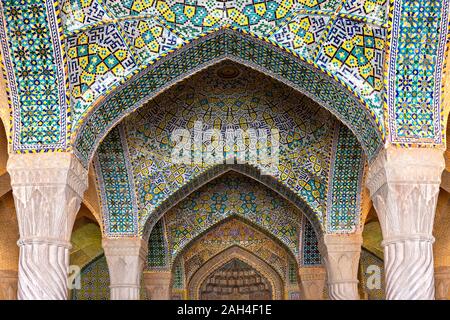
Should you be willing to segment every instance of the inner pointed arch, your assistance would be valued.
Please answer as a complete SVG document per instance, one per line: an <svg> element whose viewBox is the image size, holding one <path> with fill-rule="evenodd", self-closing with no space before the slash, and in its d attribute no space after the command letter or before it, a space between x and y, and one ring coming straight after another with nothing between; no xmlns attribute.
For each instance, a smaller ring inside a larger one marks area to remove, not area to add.
<svg viewBox="0 0 450 320"><path fill-rule="evenodd" d="M217 165L206 171L178 189L173 193L153 211L151 215L141 222L143 226L143 238L148 241L151 232L155 224L170 210L186 199L192 194L213 181L231 172L237 173L247 177L264 186L275 193L297 209L300 214L304 214L311 224L319 240L322 237L323 231L322 221L306 202L290 189L275 178L269 175L263 175L259 169L248 164L224 164L222 165Z"/></svg>

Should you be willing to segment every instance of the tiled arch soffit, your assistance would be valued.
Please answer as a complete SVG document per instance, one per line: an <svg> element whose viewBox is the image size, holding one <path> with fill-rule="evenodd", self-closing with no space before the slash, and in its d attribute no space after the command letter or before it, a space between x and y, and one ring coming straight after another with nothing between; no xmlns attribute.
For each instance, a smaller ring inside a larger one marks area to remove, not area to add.
<svg viewBox="0 0 450 320"><path fill-rule="evenodd" d="M176 165L160 160L151 153L145 153L145 157L140 156L140 144L130 145L130 133L126 131L126 124L122 124L112 130L100 146L95 159L95 166L99 183L105 232L114 236L148 235L155 223L167 210L200 186L231 169L241 172L268 186L293 203L308 216L317 232L353 232L358 228L360 221L361 193L365 158L357 140L351 132L337 121L331 120L331 134L318 135L317 146L308 151L305 158L298 155L293 158L297 165L291 165L289 158L282 156L275 175L265 175L260 172L261 168L250 165L218 165L203 167L183 165ZM140 126L134 118L129 121L132 125L132 135L136 132L135 128ZM152 144L145 137L145 148L152 148ZM315 161L325 155L325 159L319 166ZM343 189L348 196L343 197L339 194ZM142 119L155 119L151 115ZM146 131L153 128L145 124ZM327 150L318 152L325 146ZM280 144L282 152L285 145ZM349 199L348 203L341 199ZM329 141L322 138L327 136Z"/></svg>
<svg viewBox="0 0 450 320"><path fill-rule="evenodd" d="M281 197L274 191L262 185L253 183L251 178L233 171L229 171L208 184L207 188L201 188L191 194L174 207L167 211L154 226L147 241L149 245L149 269L167 269L181 255L206 234L210 233L216 229L221 229L224 224L234 225L245 225L257 232L261 232L278 243L300 264L307 266L321 265L321 259L318 247L318 239L322 236L315 231L307 217L293 205ZM216 201L219 196L220 202L218 207Z"/></svg>
<svg viewBox="0 0 450 320"><path fill-rule="evenodd" d="M187 246L173 258L171 265L166 266L164 270L170 270L174 274L181 272L185 274L184 282L187 283L193 274L207 261L218 254L232 247L237 246L245 250L250 251L273 267L279 274L282 279L293 278L292 271L297 271L298 267L297 258L292 255L289 249L270 234L247 221L234 218L229 218L207 230L205 233L189 242ZM159 268L155 268L149 265L149 270L157 272ZM223 241L218 241L221 237Z"/></svg>

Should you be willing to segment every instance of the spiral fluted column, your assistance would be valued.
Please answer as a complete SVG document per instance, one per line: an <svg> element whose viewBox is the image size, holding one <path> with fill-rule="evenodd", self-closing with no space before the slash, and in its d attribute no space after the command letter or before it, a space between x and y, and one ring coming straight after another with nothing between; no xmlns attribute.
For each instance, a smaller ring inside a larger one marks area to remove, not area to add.
<svg viewBox="0 0 450 320"><path fill-rule="evenodd" d="M87 187L87 173L78 160L72 154L64 153L48 153L44 154L16 154L9 157L7 168L10 175L19 227L20 237L18 244L20 248L18 278L18 299L38 299L61 300L68 298L68 285L67 281L69 262L70 238L75 218L80 206L83 194Z"/></svg>
<svg viewBox="0 0 450 320"><path fill-rule="evenodd" d="M110 278L110 286L111 300L140 300L141 279L143 270L147 259L147 243L139 238L128 237L130 238L104 238L102 242L103 247L108 266Z"/></svg>
<svg viewBox="0 0 450 320"><path fill-rule="evenodd" d="M433 259L433 250L432 246L434 241L432 234L435 212L442 172L444 168L444 162L443 151L436 149L416 148L406 149L389 147L381 152L375 160L370 164L367 185L371 193L372 200L380 221L383 235L383 239L386 285L386 298L393 300L433 300L435 293Z"/></svg>
<svg viewBox="0 0 450 320"><path fill-rule="evenodd" d="M319 244L320 249L327 272L327 277L328 293L331 300L359 300L358 285L358 270L362 241L362 237L360 233L352 234L325 234Z"/></svg>

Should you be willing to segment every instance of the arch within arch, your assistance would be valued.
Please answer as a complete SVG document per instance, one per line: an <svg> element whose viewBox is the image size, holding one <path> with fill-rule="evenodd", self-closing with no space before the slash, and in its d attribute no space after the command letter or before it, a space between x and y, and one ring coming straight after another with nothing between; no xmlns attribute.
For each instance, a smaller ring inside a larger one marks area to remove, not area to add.
<svg viewBox="0 0 450 320"><path fill-rule="evenodd" d="M231 215L231 216L224 218L213 224L209 226L204 230L200 233L196 235L193 239L183 245L175 254L172 258L172 261L174 261L181 256L191 249L192 245L194 245L197 241L202 239L206 235L212 231L220 228L229 223L233 223L235 219L244 225L251 227L249 229L254 229L268 238L273 240L277 245L287 252L292 259L298 262L300 259L299 253L293 252L292 248L289 248L279 237L269 230L244 217L241 217L237 215ZM299 243L299 248L303 244Z"/></svg>
<svg viewBox="0 0 450 320"><path fill-rule="evenodd" d="M188 297L192 300L198 300L199 298L198 294L201 285L208 275L209 275L226 263L234 259L242 260L259 272L268 279L272 286L274 298L276 300L280 300L284 298L284 292L283 283L277 272L263 260L249 252L237 246L235 246L225 250L209 260L194 274L188 284Z"/></svg>
<svg viewBox="0 0 450 320"><path fill-rule="evenodd" d="M226 59L231 60L250 67L283 82L308 96L332 113L353 131L370 159L377 154L383 143L382 131L374 117L361 99L355 96L349 87L326 73L326 71L301 59L269 42L260 40L253 36L228 29L224 29L195 40L134 74L111 91L105 98L98 101L83 116L79 126L74 132L72 136L74 151L82 162L87 166L98 146L111 129L119 123L124 117L138 108L146 102L177 82L182 80L199 71Z"/></svg>
<svg viewBox="0 0 450 320"><path fill-rule="evenodd" d="M122 126L117 126L107 137L108 144L101 144L95 160L95 168L99 185L102 205L102 214L104 221L104 233L115 236L135 236L141 234L147 241L151 230L156 223L165 212L182 200L189 194L220 175L230 170L236 171L256 180L274 191L293 204L304 213L311 222L316 232L320 236L322 232L321 217L322 211L314 211L307 201L308 190L297 192L289 186L288 180L280 181L269 175L263 175L259 169L248 164L225 164L212 166L202 173L194 175L184 184L157 203L151 215L147 214L139 216L139 209L135 189L135 183L128 154L128 148L124 140L124 134ZM315 204L322 204L316 200ZM312 178L311 183L316 182ZM302 170L301 172L308 174Z"/></svg>
<svg viewBox="0 0 450 320"><path fill-rule="evenodd" d="M322 237L323 229L320 221L307 203L290 189L275 178L269 175L263 175L258 168L247 164L224 164L217 165L207 170L203 173L196 177L173 193L163 202L157 208L151 217L146 220L143 229L143 237L148 241L152 228L161 217L168 211L184 200L191 194L215 179L231 171L239 173L248 177L260 183L280 196L296 207L299 211L303 213L310 222L318 238Z"/></svg>

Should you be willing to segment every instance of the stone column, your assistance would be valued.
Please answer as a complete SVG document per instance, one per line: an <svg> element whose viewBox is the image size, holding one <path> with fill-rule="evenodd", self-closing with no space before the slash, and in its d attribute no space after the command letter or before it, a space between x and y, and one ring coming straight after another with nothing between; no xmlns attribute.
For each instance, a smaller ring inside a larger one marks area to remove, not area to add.
<svg viewBox="0 0 450 320"><path fill-rule="evenodd" d="M300 267L298 270L299 280L300 294L301 300L323 300L323 295L326 277L326 269L323 267Z"/></svg>
<svg viewBox="0 0 450 320"><path fill-rule="evenodd" d="M360 233L354 234L326 234L319 243L320 249L327 272L327 283L329 296L331 300L359 300L358 285L358 270L362 241L362 237Z"/></svg>
<svg viewBox="0 0 450 320"><path fill-rule="evenodd" d="M435 294L432 245L434 241L432 234L435 212L442 172L444 168L443 150L427 148L397 148L389 147L381 152L370 165L367 184L382 227L386 284L386 299L415 300L423 300L434 299Z"/></svg>
<svg viewBox="0 0 450 320"><path fill-rule="evenodd" d="M73 154L65 153L43 153L39 154L18 154L10 155L7 165L7 169L10 175L19 227L20 238L18 244L20 248L18 278L18 299L37 299L62 300L68 297L67 279L69 263L70 238L75 218L80 206L83 194L87 186L87 172Z"/></svg>
<svg viewBox="0 0 450 320"><path fill-rule="evenodd" d="M0 300L15 300L17 299L17 295L18 279L17 271L9 270L0 270Z"/></svg>
<svg viewBox="0 0 450 320"><path fill-rule="evenodd" d="M148 271L144 273L144 283L147 293L147 297L151 300L170 300L171 296L171 283L172 275L171 271Z"/></svg>
<svg viewBox="0 0 450 320"><path fill-rule="evenodd" d="M104 238L102 243L109 270L110 278L110 284L111 300L140 300L141 277L147 258L147 243L139 238L129 237L131 238Z"/></svg>
<svg viewBox="0 0 450 320"><path fill-rule="evenodd" d="M436 288L435 299L438 300L448 300L448 299L450 292L450 267L439 267L435 269L435 290Z"/></svg>

